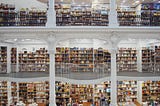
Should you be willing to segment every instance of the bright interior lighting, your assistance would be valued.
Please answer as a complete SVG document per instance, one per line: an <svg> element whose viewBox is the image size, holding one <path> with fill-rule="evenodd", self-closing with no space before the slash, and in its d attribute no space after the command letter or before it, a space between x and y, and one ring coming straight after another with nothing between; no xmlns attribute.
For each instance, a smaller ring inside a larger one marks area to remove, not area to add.
<svg viewBox="0 0 160 106"><path fill-rule="evenodd" d="M14 41L17 41L17 39L14 39Z"/></svg>
<svg viewBox="0 0 160 106"><path fill-rule="evenodd" d="M137 4L141 1L135 1L136 5Z"/></svg>

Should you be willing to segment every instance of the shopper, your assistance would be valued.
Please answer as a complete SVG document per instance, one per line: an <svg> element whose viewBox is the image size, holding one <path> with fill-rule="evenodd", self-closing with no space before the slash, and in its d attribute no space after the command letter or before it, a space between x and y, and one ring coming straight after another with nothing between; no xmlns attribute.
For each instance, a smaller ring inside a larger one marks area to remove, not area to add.
<svg viewBox="0 0 160 106"><path fill-rule="evenodd" d="M105 97L101 90L99 90L100 103L100 106L106 106Z"/></svg>
<svg viewBox="0 0 160 106"><path fill-rule="evenodd" d="M78 106L78 102L76 100L76 102L71 105L73 106Z"/></svg>

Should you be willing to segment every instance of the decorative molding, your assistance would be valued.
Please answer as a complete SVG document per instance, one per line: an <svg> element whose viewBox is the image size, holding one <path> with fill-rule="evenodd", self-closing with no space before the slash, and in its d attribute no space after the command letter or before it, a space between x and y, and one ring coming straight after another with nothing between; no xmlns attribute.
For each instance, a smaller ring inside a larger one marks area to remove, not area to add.
<svg viewBox="0 0 160 106"><path fill-rule="evenodd" d="M69 83L74 84L98 84L102 82L109 81L112 79L110 77L106 77L97 79L89 80L81 80L71 79L60 77L56 77L55 79L56 81L60 81ZM21 82L27 82L42 81L49 81L49 77L44 77L28 78L21 78L5 77L0 77L0 81L6 81ZM155 81L160 80L160 77L159 76L155 76L147 77L149 76L145 77L138 77L122 76L117 76L117 80L121 81L122 80L133 80L142 81L146 81L150 80Z"/></svg>

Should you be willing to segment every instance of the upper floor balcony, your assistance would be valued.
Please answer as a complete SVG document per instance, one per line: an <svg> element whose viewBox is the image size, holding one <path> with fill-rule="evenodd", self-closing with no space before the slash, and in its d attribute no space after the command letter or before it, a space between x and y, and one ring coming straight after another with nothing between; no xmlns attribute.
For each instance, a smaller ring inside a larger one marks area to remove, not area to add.
<svg viewBox="0 0 160 106"><path fill-rule="evenodd" d="M11 27L42 26L46 27L51 26L58 27L66 26L64 27L71 26L87 26L89 27L94 26L112 27L131 26L138 27L140 26L145 27L149 27L160 26L160 1L158 0L138 0L134 1L126 0L92 0L31 0L33 1L27 0L23 1L19 0L8 1L4 0L0 0L0 26L3 27Z"/></svg>

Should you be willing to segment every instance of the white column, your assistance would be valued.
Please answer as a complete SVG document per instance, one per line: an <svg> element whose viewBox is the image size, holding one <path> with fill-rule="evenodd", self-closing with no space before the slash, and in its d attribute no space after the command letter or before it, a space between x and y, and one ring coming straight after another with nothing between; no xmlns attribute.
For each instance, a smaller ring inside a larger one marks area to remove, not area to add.
<svg viewBox="0 0 160 106"><path fill-rule="evenodd" d="M120 37L116 34L118 33L112 32L111 33L110 41L111 51L111 106L117 106L117 67L116 58L116 54L118 50L118 45L120 41Z"/></svg>
<svg viewBox="0 0 160 106"><path fill-rule="evenodd" d="M7 73L10 73L11 71L11 47L9 46L7 46Z"/></svg>
<svg viewBox="0 0 160 106"><path fill-rule="evenodd" d="M49 97L49 106L56 106L56 99L55 84L55 54L56 48L55 44L56 46L55 40L55 36L50 35L48 38L48 47L50 60L49 71L49 79L50 83L49 81L50 85L49 83L50 87L49 85L50 90Z"/></svg>
<svg viewBox="0 0 160 106"><path fill-rule="evenodd" d="M19 72L19 47L17 45L17 52L16 57L17 55L16 62L16 72Z"/></svg>
<svg viewBox="0 0 160 106"><path fill-rule="evenodd" d="M111 53L111 106L117 106L117 75L116 62L116 50L112 50Z"/></svg>
<svg viewBox="0 0 160 106"><path fill-rule="evenodd" d="M142 72L142 50L140 42L140 39L137 44L138 45L137 50L137 68L138 72Z"/></svg>
<svg viewBox="0 0 160 106"><path fill-rule="evenodd" d="M142 85L143 81L137 81L137 86L138 84L137 89L137 100L141 105L142 103Z"/></svg>
<svg viewBox="0 0 160 106"><path fill-rule="evenodd" d="M109 27L117 27L118 25L117 11L115 10L117 9L116 4L116 0L110 0L110 5L109 18Z"/></svg>
<svg viewBox="0 0 160 106"><path fill-rule="evenodd" d="M16 82L17 86L17 102L19 102L19 82Z"/></svg>
<svg viewBox="0 0 160 106"><path fill-rule="evenodd" d="M8 102L8 106L10 106L11 102L12 102L11 89L11 82L7 81L7 92Z"/></svg>
<svg viewBox="0 0 160 106"><path fill-rule="evenodd" d="M55 27L56 25L56 14L54 6L56 6L54 4L55 0L49 0L49 7L47 13L47 20L46 27Z"/></svg>

